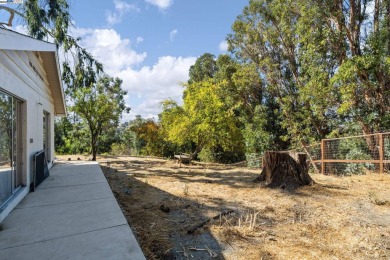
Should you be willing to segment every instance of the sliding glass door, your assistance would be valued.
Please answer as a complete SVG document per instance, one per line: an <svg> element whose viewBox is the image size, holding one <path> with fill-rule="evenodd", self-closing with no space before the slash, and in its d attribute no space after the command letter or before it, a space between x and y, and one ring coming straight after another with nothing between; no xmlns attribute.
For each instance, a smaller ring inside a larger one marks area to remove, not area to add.
<svg viewBox="0 0 390 260"><path fill-rule="evenodd" d="M21 170L18 165L20 161L20 119L20 110L21 102L16 99L15 98L0 91L0 206L6 202L22 184L22 179Z"/></svg>

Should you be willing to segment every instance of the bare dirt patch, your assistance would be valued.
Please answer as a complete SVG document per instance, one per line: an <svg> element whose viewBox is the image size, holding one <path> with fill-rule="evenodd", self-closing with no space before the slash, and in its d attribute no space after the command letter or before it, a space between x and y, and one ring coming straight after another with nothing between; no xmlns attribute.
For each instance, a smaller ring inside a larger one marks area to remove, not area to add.
<svg viewBox="0 0 390 260"><path fill-rule="evenodd" d="M317 184L300 188L291 193L285 190L265 188L262 184L252 183L260 171L255 169L230 167L218 165L186 166L179 167L175 162L161 159L129 157L98 158L104 173L129 223L138 239L147 259L390 259L390 176L377 174L342 178L315 174L311 176ZM192 235L186 232L202 222L207 222L204 226L199 228ZM220 212L231 212L219 217Z"/></svg>

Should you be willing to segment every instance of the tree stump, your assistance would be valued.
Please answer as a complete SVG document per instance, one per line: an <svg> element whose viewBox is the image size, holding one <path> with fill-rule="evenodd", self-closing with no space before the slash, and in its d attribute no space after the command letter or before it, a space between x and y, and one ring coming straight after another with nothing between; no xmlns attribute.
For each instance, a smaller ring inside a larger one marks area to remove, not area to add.
<svg viewBox="0 0 390 260"><path fill-rule="evenodd" d="M309 169L307 161L306 162L307 155L303 153L270 152L266 152L264 158L263 163L263 169L259 177L254 180L260 182L265 182L268 187L273 188L279 188L291 190L295 189L301 186L308 185L313 185L314 182L308 173L308 169Z"/></svg>

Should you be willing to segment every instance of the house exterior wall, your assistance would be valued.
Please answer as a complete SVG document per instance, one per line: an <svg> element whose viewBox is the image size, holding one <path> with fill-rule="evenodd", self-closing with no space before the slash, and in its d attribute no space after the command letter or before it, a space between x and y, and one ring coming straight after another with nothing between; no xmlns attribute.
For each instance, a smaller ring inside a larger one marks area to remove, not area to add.
<svg viewBox="0 0 390 260"><path fill-rule="evenodd" d="M36 52L30 51L22 51L0 50L0 91L4 92L22 101L21 112L21 127L22 165L18 166L22 168L23 182L23 188L8 204L4 210L0 212L0 223L29 191L33 173L33 155L38 151L43 150L43 111L50 113L50 149L49 168L52 166L54 157L54 107L52 98L47 81L47 78L43 66L42 60Z"/></svg>

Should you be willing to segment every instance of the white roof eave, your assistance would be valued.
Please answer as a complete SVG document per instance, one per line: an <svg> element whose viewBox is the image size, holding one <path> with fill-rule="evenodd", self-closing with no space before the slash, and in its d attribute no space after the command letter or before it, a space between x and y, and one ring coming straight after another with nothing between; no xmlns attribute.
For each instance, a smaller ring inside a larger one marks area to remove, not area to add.
<svg viewBox="0 0 390 260"><path fill-rule="evenodd" d="M10 30L0 28L0 49L9 50L33 51L45 51L50 52L57 51L56 44L36 39L26 35Z"/></svg>
<svg viewBox="0 0 390 260"><path fill-rule="evenodd" d="M67 112L66 109L64 93L62 83L59 62L57 47L54 43L51 43L33 38L29 36L16 32L11 30L0 28L0 49L6 50L27 51L33 51L43 53L51 53L55 55L50 55L52 60L52 64L56 64L56 75L53 75L53 77L58 78L58 83L56 79L55 86L49 86L59 89L59 93L61 93L61 104L58 104L64 109L59 109L63 112L57 113L60 116L66 116Z"/></svg>

